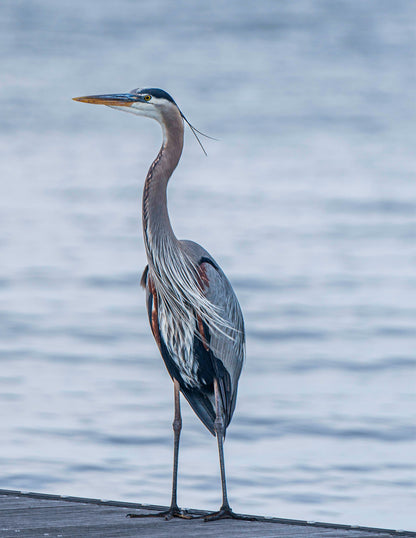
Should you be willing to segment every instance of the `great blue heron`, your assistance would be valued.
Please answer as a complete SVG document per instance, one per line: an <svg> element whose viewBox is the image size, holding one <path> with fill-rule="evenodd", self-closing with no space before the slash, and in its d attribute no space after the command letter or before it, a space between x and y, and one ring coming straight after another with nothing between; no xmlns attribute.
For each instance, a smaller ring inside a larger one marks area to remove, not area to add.
<svg viewBox="0 0 416 538"><path fill-rule="evenodd" d="M146 291L147 310L152 332L168 371L174 383L174 454L171 504L168 511L160 513L168 519L175 517L191 517L177 506L177 480L179 441L182 424L180 408L180 392L184 395L196 414L211 433L217 437L222 488L222 504L219 511L204 518L210 520L227 517L244 518L232 513L227 496L223 446L226 429L230 422L235 408L238 382L245 354L244 322L240 307L231 285L219 266L206 250L194 242L177 239L172 229L167 210L167 184L179 161L183 149L184 121L188 123L195 135L195 130L186 119L171 96L160 88L133 89L130 93L79 97L74 100L87 103L100 104L157 120L162 127L163 141L160 151L150 167L144 185L142 218L145 247L148 261L141 282Z"/></svg>

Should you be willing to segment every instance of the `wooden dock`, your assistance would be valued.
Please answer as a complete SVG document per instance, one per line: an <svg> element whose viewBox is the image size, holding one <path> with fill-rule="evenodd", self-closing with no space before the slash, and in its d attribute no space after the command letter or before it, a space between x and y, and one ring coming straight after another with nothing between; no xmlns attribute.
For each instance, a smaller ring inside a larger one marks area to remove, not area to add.
<svg viewBox="0 0 416 538"><path fill-rule="evenodd" d="M133 537L173 537L190 538L196 537L217 538L222 536L254 538L284 537L389 538L393 536L416 536L416 532L350 526L274 518L259 518L255 521L223 520L205 523L202 519L187 520L175 519L169 521L159 518L130 519L125 516L130 512L143 513L166 509L164 507L123 502L32 493L0 489L0 538L36 538L40 537L61 538L87 538L91 537L104 538ZM209 513L191 509L192 515L201 515Z"/></svg>

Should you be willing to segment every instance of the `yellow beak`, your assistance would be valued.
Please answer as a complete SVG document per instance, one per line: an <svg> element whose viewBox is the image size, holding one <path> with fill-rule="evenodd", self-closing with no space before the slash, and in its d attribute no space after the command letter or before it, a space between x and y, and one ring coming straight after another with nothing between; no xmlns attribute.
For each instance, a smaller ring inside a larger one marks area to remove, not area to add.
<svg viewBox="0 0 416 538"><path fill-rule="evenodd" d="M140 96L135 95L126 93L128 94L119 94L97 95L78 97L73 98L73 100L86 103L95 104L100 104L110 106L132 106L133 103L141 100Z"/></svg>

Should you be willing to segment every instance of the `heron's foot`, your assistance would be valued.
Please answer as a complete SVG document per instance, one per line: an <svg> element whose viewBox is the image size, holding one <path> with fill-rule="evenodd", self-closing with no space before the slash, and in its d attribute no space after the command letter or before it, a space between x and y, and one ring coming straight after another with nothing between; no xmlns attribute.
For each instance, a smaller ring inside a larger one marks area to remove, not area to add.
<svg viewBox="0 0 416 538"><path fill-rule="evenodd" d="M222 519L232 519L250 521L254 521L257 519L254 517L247 516L234 513L229 506L222 506L219 511L208 515L203 517L205 522L214 521Z"/></svg>
<svg viewBox="0 0 416 538"><path fill-rule="evenodd" d="M126 515L126 517L133 518L157 517L164 517L165 520L170 520L175 517L186 519L192 519L192 516L185 510L180 509L178 506L171 506L168 510L160 512L156 512L143 514L130 513Z"/></svg>

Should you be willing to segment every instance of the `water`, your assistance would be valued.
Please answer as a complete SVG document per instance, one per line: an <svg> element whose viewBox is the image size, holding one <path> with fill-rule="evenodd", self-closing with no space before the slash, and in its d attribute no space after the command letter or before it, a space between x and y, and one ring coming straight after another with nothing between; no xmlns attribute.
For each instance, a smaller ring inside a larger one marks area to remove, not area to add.
<svg viewBox="0 0 416 538"><path fill-rule="evenodd" d="M236 511L287 517L416 530L415 321L416 250L415 115L415 3L404 1L337 1L259 2L242 6L238 1L204 3L107 1L63 3L3 0L0 9L1 91L0 162L0 316L1 322L0 421L0 487L161 504L170 502L172 385L149 332L139 278L145 263L140 226L140 195L147 168L160 145L160 129L151 121L70 101L71 96L124 91L147 84L168 89L194 125L221 140L205 142L209 155L206 159L188 132L183 159L169 187L170 212L177 236L201 242L225 269L239 296L247 326L247 360L240 384L237 409L225 443L230 497ZM184 426L180 458L179 499L181 505L215 510L220 502L220 485L215 442L184 403Z"/></svg>

